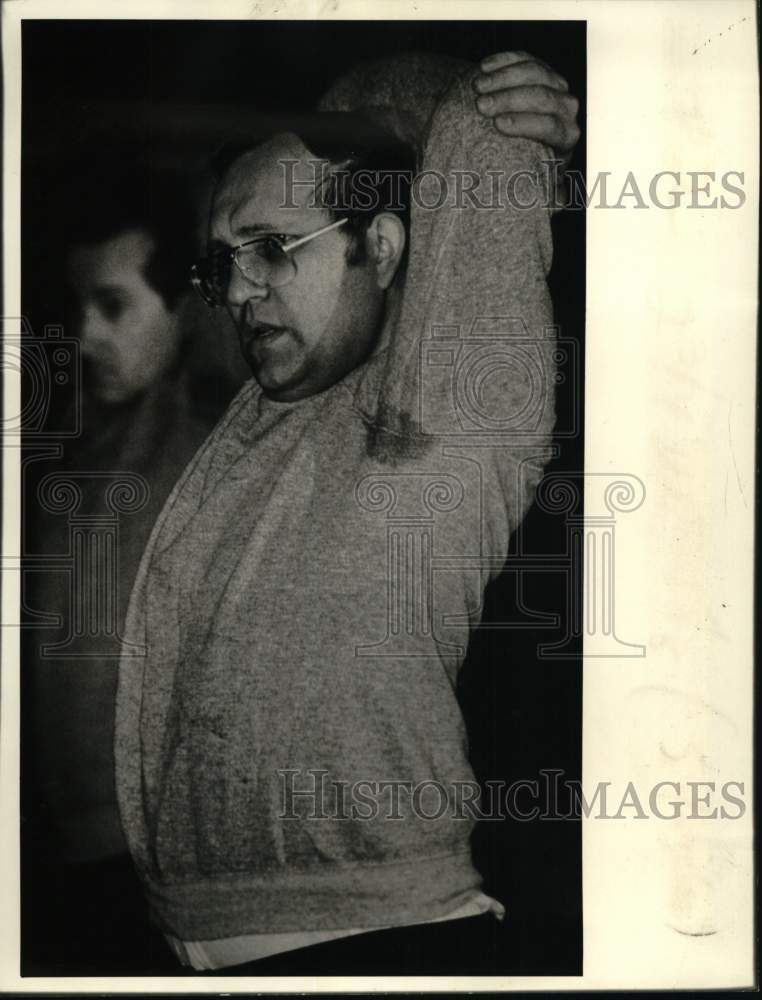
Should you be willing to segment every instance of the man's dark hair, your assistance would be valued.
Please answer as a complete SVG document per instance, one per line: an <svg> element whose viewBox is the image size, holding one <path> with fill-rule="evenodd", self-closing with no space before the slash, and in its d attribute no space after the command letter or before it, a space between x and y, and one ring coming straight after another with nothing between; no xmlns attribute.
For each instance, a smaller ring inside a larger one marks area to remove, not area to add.
<svg viewBox="0 0 762 1000"><path fill-rule="evenodd" d="M212 167L218 183L238 158L256 148L275 135L288 132L297 135L314 159L328 161L329 166L320 179L324 182L316 192L315 204L328 210L333 221L346 218L351 239L347 257L349 264L359 264L365 261L365 233L378 212L391 212L398 216L408 232L410 220L410 190L415 169L415 153L409 145L371 119L354 113L326 112L296 119L283 120L263 128L257 133L226 143L215 157Z"/></svg>
<svg viewBox="0 0 762 1000"><path fill-rule="evenodd" d="M195 217L193 208L178 178L146 167L132 168L122 165L115 170L101 164L97 174L79 175L70 190L70 207L65 226L66 239L69 246L99 244L132 230L144 232L153 240L154 248L144 266L144 275L148 284L161 296L169 309L173 309L182 295L189 289L189 273L195 250Z"/></svg>

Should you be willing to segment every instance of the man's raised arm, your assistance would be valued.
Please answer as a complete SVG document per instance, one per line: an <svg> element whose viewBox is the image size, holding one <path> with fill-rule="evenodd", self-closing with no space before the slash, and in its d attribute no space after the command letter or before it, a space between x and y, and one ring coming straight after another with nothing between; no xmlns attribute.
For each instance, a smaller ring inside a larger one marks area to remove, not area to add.
<svg viewBox="0 0 762 1000"><path fill-rule="evenodd" d="M379 426L389 433L379 452L394 452L393 439L415 437L428 453L457 449L464 459L480 464L485 524L493 554L507 553L508 540L533 500L535 487L550 456L554 418L555 369L552 307L546 280L552 259L548 151L536 141L505 138L475 106L474 93L480 70L472 69L452 82L431 116L419 171L412 188L410 252L401 309L390 343L377 411Z"/></svg>
<svg viewBox="0 0 762 1000"><path fill-rule="evenodd" d="M566 80L545 63L525 52L502 52L483 58L477 70L466 61L449 56L420 53L401 53L362 64L338 79L320 101L318 109L324 111L372 111L401 138L420 150L430 119L439 101L454 79L472 69L473 98L479 113L491 121L500 133L510 137L533 139L552 148L558 158L567 164L580 137L577 116L579 102L570 92Z"/></svg>

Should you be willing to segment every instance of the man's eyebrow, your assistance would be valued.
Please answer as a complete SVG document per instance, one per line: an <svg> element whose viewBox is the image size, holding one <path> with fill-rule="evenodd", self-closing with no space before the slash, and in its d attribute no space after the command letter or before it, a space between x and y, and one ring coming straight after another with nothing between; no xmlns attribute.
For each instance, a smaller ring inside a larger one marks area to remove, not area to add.
<svg viewBox="0 0 762 1000"><path fill-rule="evenodd" d="M244 239L253 237L262 233L279 233L283 230L274 224L264 222L252 224L238 228L236 231L237 236Z"/></svg>
<svg viewBox="0 0 762 1000"><path fill-rule="evenodd" d="M236 229L236 238L239 243L254 238L259 235L272 234L295 236L301 235L301 228L296 232L287 232L290 227L288 223L277 225L267 222L250 224ZM232 245L218 238L213 238L208 243L209 251L230 249Z"/></svg>

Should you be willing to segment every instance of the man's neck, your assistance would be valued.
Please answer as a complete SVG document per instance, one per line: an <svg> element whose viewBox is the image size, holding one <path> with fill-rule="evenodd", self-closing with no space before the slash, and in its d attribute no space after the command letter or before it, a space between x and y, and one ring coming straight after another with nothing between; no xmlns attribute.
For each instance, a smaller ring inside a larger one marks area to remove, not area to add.
<svg viewBox="0 0 762 1000"><path fill-rule="evenodd" d="M396 281L387 292L385 302L385 315L378 338L369 356L371 357L386 350L390 345L392 333L399 317L403 297L402 292L403 286Z"/></svg>

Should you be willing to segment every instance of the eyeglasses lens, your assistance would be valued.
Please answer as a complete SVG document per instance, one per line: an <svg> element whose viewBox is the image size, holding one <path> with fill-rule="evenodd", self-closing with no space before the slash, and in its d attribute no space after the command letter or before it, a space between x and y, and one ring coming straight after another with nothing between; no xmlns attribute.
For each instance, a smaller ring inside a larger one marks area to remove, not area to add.
<svg viewBox="0 0 762 1000"><path fill-rule="evenodd" d="M236 262L241 271L253 282L271 287L279 287L289 282L294 274L294 267L292 257L283 250L281 245L277 240L268 238L259 242L238 249L236 253Z"/></svg>
<svg viewBox="0 0 762 1000"><path fill-rule="evenodd" d="M283 286L292 280L296 269L291 255L285 252L277 239L267 238L235 250L235 264L247 279L257 284L273 288ZM231 277L231 270L234 265L232 252L223 251L201 260L192 268L192 282L206 302L212 306L224 305Z"/></svg>

